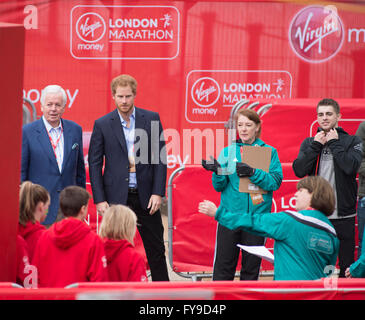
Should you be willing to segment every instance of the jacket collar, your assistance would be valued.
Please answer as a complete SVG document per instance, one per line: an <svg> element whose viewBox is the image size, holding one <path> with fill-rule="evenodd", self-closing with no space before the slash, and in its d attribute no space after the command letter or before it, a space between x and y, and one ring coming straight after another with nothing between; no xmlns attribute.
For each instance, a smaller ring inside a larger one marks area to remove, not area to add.
<svg viewBox="0 0 365 320"><path fill-rule="evenodd" d="M262 139L257 138L252 144L247 144L243 143L241 139L238 139L232 142L240 146L246 145L247 146L263 146L265 145L264 141L260 140Z"/></svg>
<svg viewBox="0 0 365 320"><path fill-rule="evenodd" d="M337 127L335 128L339 135L340 134L349 134L341 127ZM317 129L317 133L321 131L323 131L319 126Z"/></svg>
<svg viewBox="0 0 365 320"><path fill-rule="evenodd" d="M124 132L122 126L118 109L115 109L112 113L112 117L110 118L111 124L112 129L122 148L125 153L128 153L127 148ZM144 115L144 114L140 108L134 107L135 121L135 129L141 129L145 128L146 121ZM139 141L134 141L137 142Z"/></svg>
<svg viewBox="0 0 365 320"><path fill-rule="evenodd" d="M45 153L50 159L54 166L58 166L54 153L52 146L50 142L48 133L45 125L42 119L38 119L40 120L37 120L37 125L35 129L38 133L38 134L37 138L39 143L42 147ZM63 128L64 128L64 124L62 123Z"/></svg>

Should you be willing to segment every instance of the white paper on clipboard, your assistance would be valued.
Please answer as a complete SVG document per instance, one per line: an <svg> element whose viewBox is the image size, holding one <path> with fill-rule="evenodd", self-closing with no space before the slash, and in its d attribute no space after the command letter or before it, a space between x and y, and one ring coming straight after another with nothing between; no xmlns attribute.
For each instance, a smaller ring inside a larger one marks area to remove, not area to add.
<svg viewBox="0 0 365 320"><path fill-rule="evenodd" d="M268 261L272 263L274 263L274 255L264 246L249 246L237 244L238 247L247 252L255 255Z"/></svg>

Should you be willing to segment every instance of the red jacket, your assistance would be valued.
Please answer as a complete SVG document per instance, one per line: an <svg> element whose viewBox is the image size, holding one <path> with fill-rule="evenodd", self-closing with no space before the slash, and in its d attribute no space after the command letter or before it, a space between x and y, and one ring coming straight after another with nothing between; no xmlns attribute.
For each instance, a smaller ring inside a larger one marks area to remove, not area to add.
<svg viewBox="0 0 365 320"><path fill-rule="evenodd" d="M45 226L42 225L38 222L32 223L34 222L28 221L25 227L20 224L18 224L18 234L23 237L26 242L27 242L28 248L28 253L30 261L32 261L32 260L34 253L35 248L39 238L46 230Z"/></svg>
<svg viewBox="0 0 365 320"><path fill-rule="evenodd" d="M104 245L107 261L107 266L109 278L109 281L147 281L146 269L146 265L143 256L126 240L118 240L104 239Z"/></svg>
<svg viewBox="0 0 365 320"><path fill-rule="evenodd" d="M51 226L40 238L34 254L33 263L37 268L38 272L38 287L64 287L70 284L80 282L92 282L107 281L106 259L103 244L101 240L85 223L78 219L74 218L66 218Z"/></svg>
<svg viewBox="0 0 365 320"><path fill-rule="evenodd" d="M26 269L26 267L30 265L29 264L28 247L26 241L19 235L17 235L16 246L16 264L17 268L16 277L16 283L22 286L24 286L24 281L29 272L25 273Z"/></svg>

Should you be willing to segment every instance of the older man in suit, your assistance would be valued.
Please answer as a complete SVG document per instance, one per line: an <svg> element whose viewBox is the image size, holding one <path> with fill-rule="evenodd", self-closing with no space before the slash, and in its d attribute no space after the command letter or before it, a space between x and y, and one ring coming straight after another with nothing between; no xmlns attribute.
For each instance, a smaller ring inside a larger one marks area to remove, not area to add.
<svg viewBox="0 0 365 320"><path fill-rule="evenodd" d="M110 204L122 204L127 205L136 213L138 221L138 229L143 242L153 281L169 281L168 276L163 235L163 226L160 212L160 208L165 191L167 170L165 144L162 127L158 113L135 107L134 102L136 95L137 83L135 79L128 75L120 75L112 80L111 86L113 99L116 106L115 110L96 120L91 137L88 157L90 178L94 201L99 214L103 214ZM104 160L105 166L103 171Z"/></svg>
<svg viewBox="0 0 365 320"><path fill-rule="evenodd" d="M43 224L49 225L62 218L62 213L58 215L59 201L59 194L61 190L70 185L77 185L84 188L86 187L86 178L83 151L82 136L82 129L79 125L72 121L66 120L61 118L65 110L67 99L66 91L61 87L57 85L49 85L42 90L41 99L41 110L43 113L42 118L38 120L23 126L22 141L21 176L21 181L29 180L45 187L51 195L51 202L47 216Z"/></svg>

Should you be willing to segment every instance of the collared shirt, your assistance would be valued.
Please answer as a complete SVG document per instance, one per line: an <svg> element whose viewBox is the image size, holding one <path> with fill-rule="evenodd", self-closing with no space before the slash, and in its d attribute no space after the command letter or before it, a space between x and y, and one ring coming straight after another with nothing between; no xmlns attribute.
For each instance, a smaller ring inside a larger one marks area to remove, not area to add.
<svg viewBox="0 0 365 320"><path fill-rule="evenodd" d="M52 144L57 147L54 148L54 152L59 169L60 173L62 170L62 166L64 155L64 137L61 122L61 120L59 125L55 128L50 125L46 119L42 115L42 119L50 138L52 139Z"/></svg>
<svg viewBox="0 0 365 320"><path fill-rule="evenodd" d="M132 158L134 162L135 156L134 150L135 130L135 106L131 115L130 114L129 128L127 127L127 123L120 114L118 111L118 114L120 118L126 142L128 151L128 157L131 161ZM134 172L129 172L129 187L137 188L137 184L136 173Z"/></svg>

